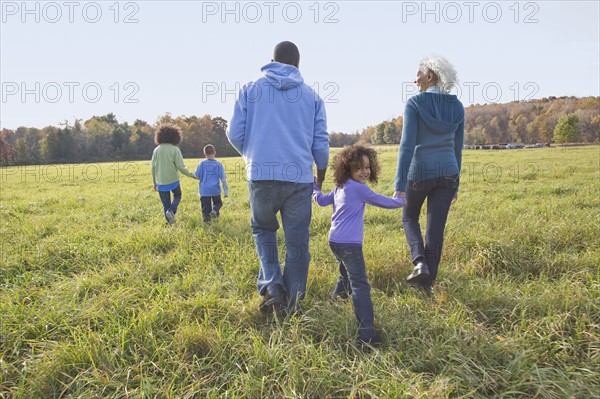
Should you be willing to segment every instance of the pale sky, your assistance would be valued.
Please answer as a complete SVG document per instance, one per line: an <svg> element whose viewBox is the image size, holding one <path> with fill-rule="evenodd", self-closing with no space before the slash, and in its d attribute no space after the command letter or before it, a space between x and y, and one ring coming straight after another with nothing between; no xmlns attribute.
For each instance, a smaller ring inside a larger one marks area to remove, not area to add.
<svg viewBox="0 0 600 399"><path fill-rule="evenodd" d="M401 115L408 97L415 93L414 79L419 61L426 55L442 54L455 65L461 82L457 93L464 104L500 103L552 96L600 96L600 1L467 1L445 2L399 1L255 1L119 1L1 2L0 57L1 104L0 128L41 127L113 112L119 121L133 123L137 118L152 123L167 111L174 116L211 114L230 120L238 87L260 76L260 68L271 60L274 45L286 39L297 43L301 54L300 70L306 82L317 90L326 103L329 131L350 133Z"/></svg>

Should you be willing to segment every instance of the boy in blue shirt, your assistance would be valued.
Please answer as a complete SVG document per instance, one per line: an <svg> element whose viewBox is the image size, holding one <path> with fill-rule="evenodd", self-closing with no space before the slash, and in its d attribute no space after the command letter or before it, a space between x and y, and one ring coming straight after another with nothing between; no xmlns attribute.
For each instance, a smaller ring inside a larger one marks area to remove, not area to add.
<svg viewBox="0 0 600 399"><path fill-rule="evenodd" d="M221 192L220 182L222 181L224 196L228 198L229 191L225 176L225 172L223 164L215 159L216 155L216 151L213 145L209 144L203 148L206 159L200 162L195 172L195 176L199 179L199 192L202 210L203 220L207 223L210 219L219 217L219 211L223 204L220 196Z"/></svg>

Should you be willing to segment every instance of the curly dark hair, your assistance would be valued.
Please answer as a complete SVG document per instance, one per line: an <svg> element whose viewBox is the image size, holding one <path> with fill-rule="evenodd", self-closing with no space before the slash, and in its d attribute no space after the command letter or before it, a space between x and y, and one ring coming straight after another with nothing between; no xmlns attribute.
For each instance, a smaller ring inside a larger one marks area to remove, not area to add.
<svg viewBox="0 0 600 399"><path fill-rule="evenodd" d="M176 126L169 124L163 124L158 127L154 136L154 140L157 145L165 143L172 144L177 146L181 143L182 137L180 129Z"/></svg>
<svg viewBox="0 0 600 399"><path fill-rule="evenodd" d="M344 147L334 158L334 169L333 178L336 186L340 186L351 178L353 170L360 168L363 164L363 156L367 156L370 164L370 175L368 180L373 183L377 183L380 168L377 158L377 153L374 149L357 144Z"/></svg>

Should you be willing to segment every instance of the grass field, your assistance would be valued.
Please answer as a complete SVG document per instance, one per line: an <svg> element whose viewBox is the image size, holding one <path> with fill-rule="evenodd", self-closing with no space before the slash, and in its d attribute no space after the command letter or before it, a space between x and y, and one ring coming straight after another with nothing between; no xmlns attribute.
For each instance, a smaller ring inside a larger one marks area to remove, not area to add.
<svg viewBox="0 0 600 399"><path fill-rule="evenodd" d="M451 210L446 232L446 242L436 292L431 298L409 289L404 280L411 268L399 210L367 208L364 251L373 291L376 324L385 342L379 350L365 352L354 346L356 327L351 303L333 303L328 300L336 278L336 264L326 242L332 208L313 207L310 276L303 317L282 320L257 311L260 300L255 288L258 264L249 226L249 206L241 158L223 158L232 195L226 199L221 218L207 227L202 223L196 181L182 176L183 199L175 226L165 226L158 195L152 191L148 162L13 167L1 169L0 235L1 243L0 290L0 398L586 398L600 398L600 146L502 151L465 151L459 200ZM397 147L379 147L383 173L375 191L392 195ZM199 160L185 160L191 170ZM329 175L323 190L333 188Z"/></svg>

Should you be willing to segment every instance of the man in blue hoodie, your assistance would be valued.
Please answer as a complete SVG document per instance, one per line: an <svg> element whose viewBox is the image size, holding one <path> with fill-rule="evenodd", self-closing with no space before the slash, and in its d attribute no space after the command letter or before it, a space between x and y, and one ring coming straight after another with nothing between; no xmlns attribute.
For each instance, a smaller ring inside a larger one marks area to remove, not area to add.
<svg viewBox="0 0 600 399"><path fill-rule="evenodd" d="M309 248L309 228L311 216L311 200L313 177L313 162L317 168L317 183L320 187L324 179L329 156L329 141L326 124L326 115L323 100L305 83L298 69L300 57L298 49L294 43L283 41L275 47L273 61L260 69L264 76L245 85L240 91L227 135L230 142L243 157L246 163L252 231L260 261L260 269L258 277L258 291L264 298L260 305L260 310L265 312L272 309L290 314L298 311L298 302L305 294L310 259ZM279 226L276 213L280 213L284 231L286 250L285 268L283 272L278 258L277 233Z"/></svg>

